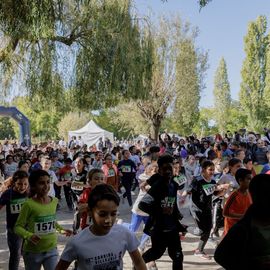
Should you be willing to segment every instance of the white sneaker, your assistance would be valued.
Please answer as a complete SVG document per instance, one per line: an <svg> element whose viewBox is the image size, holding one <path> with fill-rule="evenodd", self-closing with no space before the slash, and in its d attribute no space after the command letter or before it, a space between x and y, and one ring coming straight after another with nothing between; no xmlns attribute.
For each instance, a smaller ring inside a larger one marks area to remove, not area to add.
<svg viewBox="0 0 270 270"><path fill-rule="evenodd" d="M136 195L134 191L131 191L131 195L134 195L132 196Z"/></svg>
<svg viewBox="0 0 270 270"><path fill-rule="evenodd" d="M123 219L118 218L120 219L117 220L117 224L121 225L122 223L123 225Z"/></svg>

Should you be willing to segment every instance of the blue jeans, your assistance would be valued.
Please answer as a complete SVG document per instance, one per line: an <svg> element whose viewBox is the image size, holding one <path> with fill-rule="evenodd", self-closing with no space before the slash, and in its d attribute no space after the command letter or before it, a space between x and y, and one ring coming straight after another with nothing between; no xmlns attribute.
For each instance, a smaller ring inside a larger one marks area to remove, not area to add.
<svg viewBox="0 0 270 270"><path fill-rule="evenodd" d="M141 223L144 222L145 225L149 217L148 216L144 216L138 215L134 213L132 213L131 221L130 225L129 223L123 223L122 225L126 227L131 231L133 232L137 232L139 228ZM150 238L147 234L143 233L142 238L141 236L140 244L139 248L142 249L144 248L146 241Z"/></svg>
<svg viewBox="0 0 270 270"><path fill-rule="evenodd" d="M27 252L23 252L24 263L25 265L25 270L40 270L42 265L44 269L45 270L51 270L55 269L58 261L58 253L56 247L55 249L45 252L37 253Z"/></svg>
<svg viewBox="0 0 270 270"><path fill-rule="evenodd" d="M12 229L8 229L7 232L7 240L10 253L9 260L9 270L18 270L19 268L19 264L21 255L21 251L22 247L23 239L16 234L14 233Z"/></svg>

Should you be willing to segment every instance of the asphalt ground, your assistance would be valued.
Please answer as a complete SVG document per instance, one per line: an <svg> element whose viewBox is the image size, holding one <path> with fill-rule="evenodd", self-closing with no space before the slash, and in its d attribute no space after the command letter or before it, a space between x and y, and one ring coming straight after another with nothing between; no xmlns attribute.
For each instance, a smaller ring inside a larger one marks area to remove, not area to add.
<svg viewBox="0 0 270 270"><path fill-rule="evenodd" d="M219 270L223 269L215 263L214 259L210 260L206 260L193 255L194 250L196 249L199 238L188 233L182 243L183 252L184 256L184 269L205 270L219 269ZM6 221L5 209L3 208L0 213L0 270L8 270L9 251L7 246L5 225ZM63 226L70 229L72 227L73 215L66 206L65 199L62 199L60 203L61 207L57 212L58 222ZM167 270L172 269L172 265L171 260L168 255L167 250L165 253L156 263L159 270ZM130 208L128 205L127 201L125 201L120 203L119 209L120 217L125 222L130 222L131 214ZM189 213L188 209L183 209L182 212L184 216L183 223L190 226L195 225ZM57 249L58 247L59 254L61 254L66 242L67 242L68 238L61 235L59 235ZM208 242L205 250L207 254L212 255L214 254L215 247L216 243ZM126 253L124 259L124 269L131 270L132 266L128 253ZM20 270L24 269L22 258L20 264ZM137 233L139 238L142 232L142 228L139 229L141 230ZM73 269L71 265L69 269Z"/></svg>

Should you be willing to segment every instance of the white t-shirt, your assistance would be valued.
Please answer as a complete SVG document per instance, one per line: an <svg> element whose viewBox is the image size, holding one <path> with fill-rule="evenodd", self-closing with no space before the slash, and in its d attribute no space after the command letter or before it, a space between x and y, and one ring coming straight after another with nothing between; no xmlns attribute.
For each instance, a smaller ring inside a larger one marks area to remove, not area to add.
<svg viewBox="0 0 270 270"><path fill-rule="evenodd" d="M49 170L48 169L48 173L50 176L50 190L48 194L48 196L55 197L54 182L58 181L58 180L55 173L53 172L55 171Z"/></svg>
<svg viewBox="0 0 270 270"><path fill-rule="evenodd" d="M133 161L137 167L141 162L140 159L138 155L131 155L129 159Z"/></svg>
<svg viewBox="0 0 270 270"><path fill-rule="evenodd" d="M89 226L76 235L69 240L60 258L65 261L70 262L77 260L78 264L77 270L123 270L123 261L122 259L126 251L131 252L135 251L139 247L139 242L136 237L134 233L130 232L128 229L121 225L115 224L107 235L101 236L96 236L89 230Z"/></svg>
<svg viewBox="0 0 270 270"><path fill-rule="evenodd" d="M218 182L218 184L230 184L231 186L227 191L225 195L223 196L226 198L230 197L229 196L233 191L234 190L238 188L239 188L239 184L237 182L235 178L232 174L229 173L227 174L222 175Z"/></svg>

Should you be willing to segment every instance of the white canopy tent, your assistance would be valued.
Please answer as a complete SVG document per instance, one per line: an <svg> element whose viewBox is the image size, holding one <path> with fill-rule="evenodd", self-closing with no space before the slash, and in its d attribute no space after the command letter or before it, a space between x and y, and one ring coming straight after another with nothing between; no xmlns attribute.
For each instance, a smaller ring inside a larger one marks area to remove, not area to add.
<svg viewBox="0 0 270 270"><path fill-rule="evenodd" d="M85 126L78 130L74 131L70 131L68 132L69 142L73 136L76 136L77 140L80 135L83 141L85 145L86 143L88 147L93 145L97 143L99 140L99 138L102 138L103 142L105 141L105 138L107 138L112 142L114 141L114 137L113 133L105 130L100 127L92 120L85 125Z"/></svg>

